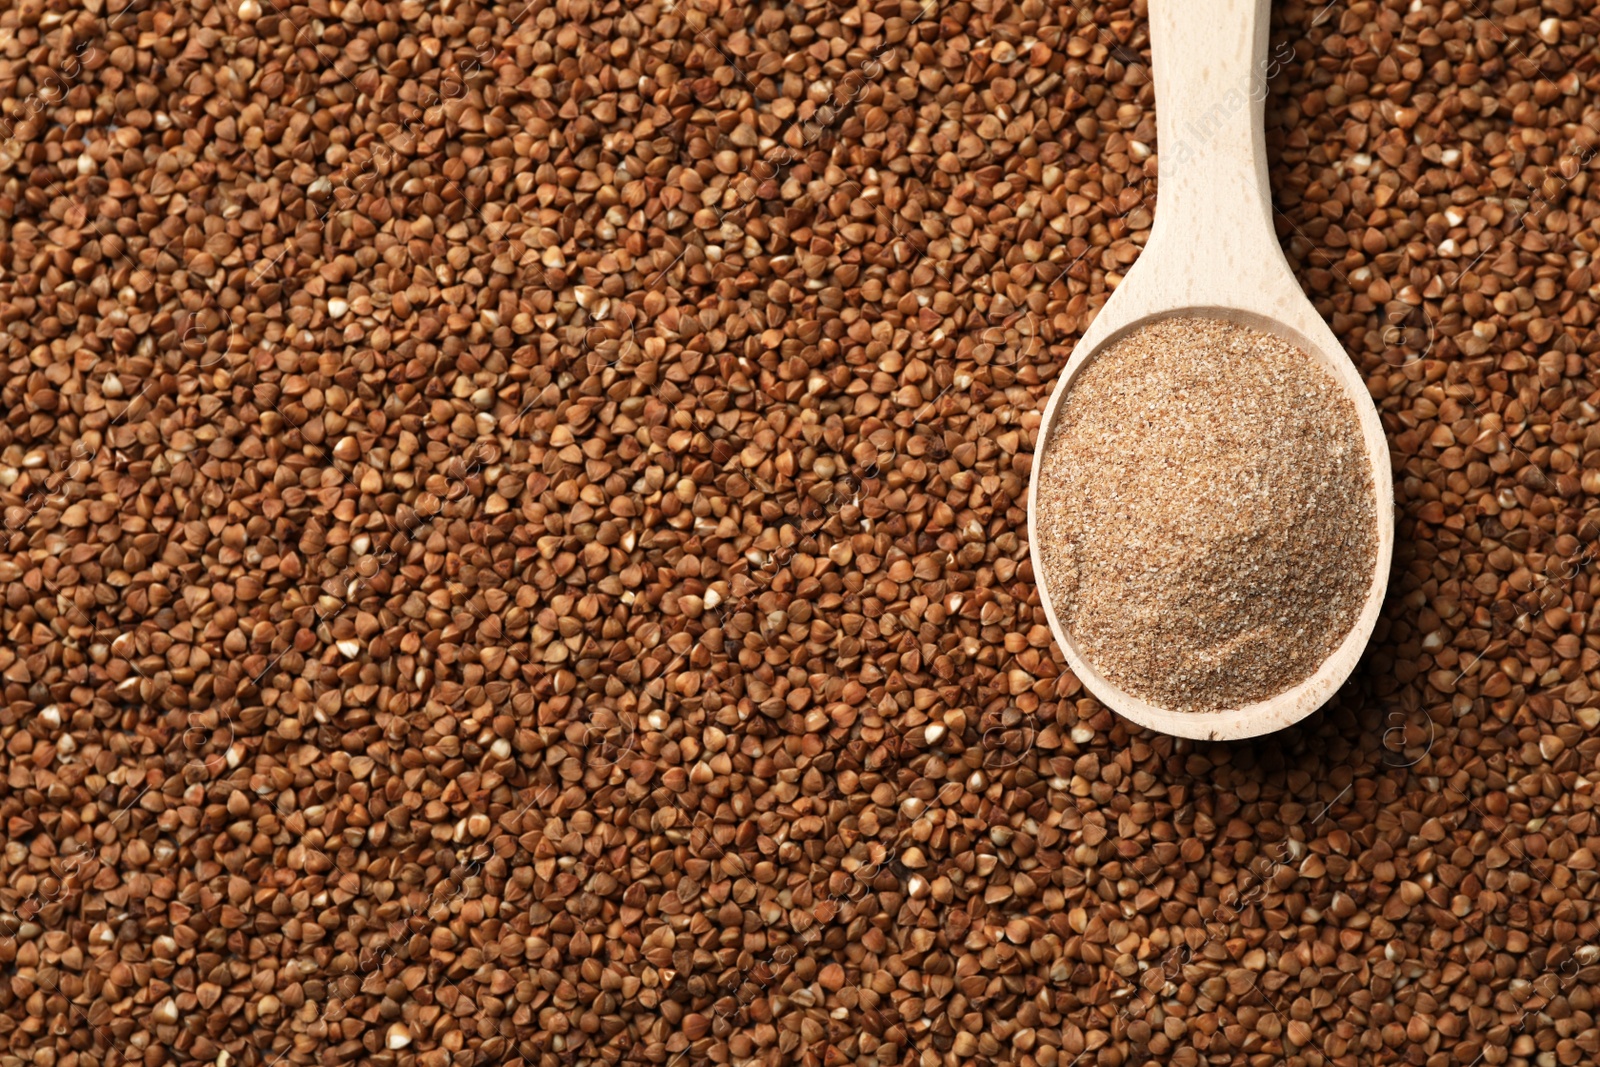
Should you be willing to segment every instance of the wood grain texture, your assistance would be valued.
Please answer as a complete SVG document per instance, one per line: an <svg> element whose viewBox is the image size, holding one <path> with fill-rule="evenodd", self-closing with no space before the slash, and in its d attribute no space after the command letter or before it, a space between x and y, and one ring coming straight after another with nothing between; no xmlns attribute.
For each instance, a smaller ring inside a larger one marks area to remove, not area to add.
<svg viewBox="0 0 1600 1067"><path fill-rule="evenodd" d="M1078 343L1048 403L1036 443L1028 509L1031 559L1050 626L1076 676L1103 702L1135 723L1177 736L1205 739L1240 739L1279 730L1314 712L1348 679L1370 638L1383 602L1393 550L1393 484L1388 448L1378 416L1361 376L1293 276L1274 232L1263 126L1269 0L1149 0L1160 170L1157 205L1151 235L1139 258ZM1188 315L1221 318L1281 336L1323 363L1356 406L1375 484L1379 542L1375 571L1365 605L1346 639L1309 679L1272 699L1240 708L1206 713L1173 712L1150 704L1114 686L1086 662L1059 621L1044 581L1035 519L1042 461L1058 408L1076 376L1095 352L1152 320Z"/></svg>

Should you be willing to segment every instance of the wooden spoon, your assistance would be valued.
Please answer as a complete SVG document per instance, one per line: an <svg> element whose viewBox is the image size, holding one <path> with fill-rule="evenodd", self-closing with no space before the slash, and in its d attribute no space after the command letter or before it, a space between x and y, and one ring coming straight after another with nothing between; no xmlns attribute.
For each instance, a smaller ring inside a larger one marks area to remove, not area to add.
<svg viewBox="0 0 1600 1067"><path fill-rule="evenodd" d="M1204 739L1233 739L1259 735L1288 726L1320 707L1349 676L1371 635L1384 598L1393 546L1392 478L1387 444L1375 409L1361 376L1293 277L1274 232L1263 128L1269 0L1149 0L1159 153L1159 193L1153 228L1144 251L1077 345L1048 403L1038 437L1028 505L1032 565L1051 627L1077 677L1105 704L1138 724L1173 735ZM1096 351L1153 321L1178 316L1196 316L1230 321L1283 337L1326 366L1355 406L1376 492L1378 554L1367 598L1352 630L1310 678L1270 699L1239 708L1196 714L1157 707L1109 683L1083 656L1058 617L1042 577L1037 496L1049 432L1074 379Z"/></svg>

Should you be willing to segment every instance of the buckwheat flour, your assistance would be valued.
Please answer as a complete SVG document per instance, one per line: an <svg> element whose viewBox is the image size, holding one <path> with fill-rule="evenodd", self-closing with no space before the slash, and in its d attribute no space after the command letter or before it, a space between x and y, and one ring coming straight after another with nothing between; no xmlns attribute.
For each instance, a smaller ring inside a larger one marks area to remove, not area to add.
<svg viewBox="0 0 1600 1067"><path fill-rule="evenodd" d="M1345 637L1361 610L1377 557L1374 489L1354 406L1316 359L1275 336L1217 320L1180 317L1144 327L1095 356L1074 384L1056 420L1042 472L1037 523L1047 586L1061 619L1088 660L1114 684L1158 706L1190 712L1234 708L1271 697L1308 678Z"/></svg>

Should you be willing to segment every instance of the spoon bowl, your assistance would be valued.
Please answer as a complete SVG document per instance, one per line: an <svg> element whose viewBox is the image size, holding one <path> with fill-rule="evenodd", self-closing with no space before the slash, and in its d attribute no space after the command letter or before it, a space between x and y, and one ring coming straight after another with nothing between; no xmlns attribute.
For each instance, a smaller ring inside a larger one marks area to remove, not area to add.
<svg viewBox="0 0 1600 1067"><path fill-rule="evenodd" d="M1080 339L1048 402L1038 434L1028 505L1031 560L1050 627L1075 674L1099 700L1135 723L1176 736L1216 740L1245 738L1278 730L1304 718L1326 702L1351 673L1373 631L1385 594L1393 546L1392 477L1387 443L1376 410L1360 374L1295 279L1274 233L1262 119L1267 77L1268 0L1149 0L1160 170L1159 201L1146 248ZM1090 663L1061 620L1045 580L1038 525L1038 486L1057 417L1076 378L1098 353L1147 324L1174 317L1218 319L1271 334L1289 342L1325 367L1355 410L1375 492L1377 554L1368 592L1355 622L1332 653L1305 680L1263 701L1218 711L1182 712L1156 706L1113 684Z"/></svg>

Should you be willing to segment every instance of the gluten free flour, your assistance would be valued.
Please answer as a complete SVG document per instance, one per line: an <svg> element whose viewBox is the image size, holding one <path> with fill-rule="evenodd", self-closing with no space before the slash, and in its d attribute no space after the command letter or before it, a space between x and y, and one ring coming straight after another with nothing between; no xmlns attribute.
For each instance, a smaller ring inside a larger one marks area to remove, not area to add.
<svg viewBox="0 0 1600 1067"><path fill-rule="evenodd" d="M1113 684L1157 706L1190 713L1235 708L1272 697L1308 678L1349 633L1364 603L1378 552L1374 490L1355 406L1316 359L1282 339L1244 326L1202 318L1173 318L1142 327L1094 356L1074 383L1055 419L1040 477L1037 524L1046 587L1062 622L1087 660Z"/></svg>

